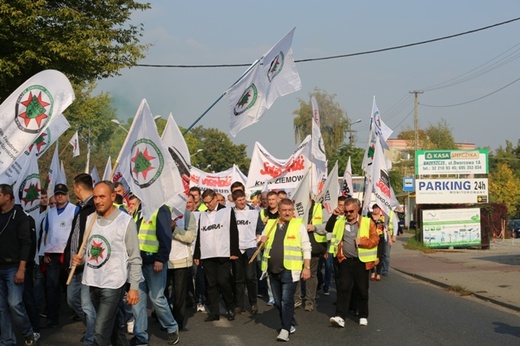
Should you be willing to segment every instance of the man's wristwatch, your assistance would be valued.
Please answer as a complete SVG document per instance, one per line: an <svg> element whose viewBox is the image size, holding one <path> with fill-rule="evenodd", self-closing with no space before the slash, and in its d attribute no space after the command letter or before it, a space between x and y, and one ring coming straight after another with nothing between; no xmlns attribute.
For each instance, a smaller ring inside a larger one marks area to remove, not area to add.
<svg viewBox="0 0 520 346"><path fill-rule="evenodd" d="M310 265L309 267L306 267L304 268L310 270L311 269Z"/></svg>

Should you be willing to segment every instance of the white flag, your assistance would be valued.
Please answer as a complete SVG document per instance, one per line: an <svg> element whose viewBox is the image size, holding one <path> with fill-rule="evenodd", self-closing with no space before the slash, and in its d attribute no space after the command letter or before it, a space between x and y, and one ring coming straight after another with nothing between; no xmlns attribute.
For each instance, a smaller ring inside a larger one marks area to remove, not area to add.
<svg viewBox="0 0 520 346"><path fill-rule="evenodd" d="M121 169L121 173L130 187L131 192L139 197L142 203L142 213L145 220L149 220L153 213L175 195L183 191L183 185L178 171L170 155L159 137L152 113L145 99L143 99L135 116L132 125L126 138L117 160Z"/></svg>
<svg viewBox="0 0 520 346"><path fill-rule="evenodd" d="M109 156L107 160L107 161L103 175L103 180L109 180L111 175L112 171L111 157Z"/></svg>
<svg viewBox="0 0 520 346"><path fill-rule="evenodd" d="M184 186L186 196L189 192L191 159L187 144L182 134L171 113L170 113L161 138L164 145L167 149L181 176Z"/></svg>
<svg viewBox="0 0 520 346"><path fill-rule="evenodd" d="M61 179L60 179L63 184L67 185L66 175L65 172L63 160L60 160L60 173Z"/></svg>
<svg viewBox="0 0 520 346"><path fill-rule="evenodd" d="M400 206L400 205L390 184L389 171L387 164L387 160L385 156L384 151L379 141L376 141L375 145L375 149L371 175L370 174L367 192L373 191L377 204L379 205L386 215L390 215L390 211ZM365 195L363 210L368 210L370 201L370 193Z"/></svg>
<svg viewBox="0 0 520 346"><path fill-rule="evenodd" d="M13 185L17 180L21 170L29 156L33 146L36 150L35 156L37 159L46 152L46 151L70 126L63 114L59 114L39 136L7 170L0 177L0 182L10 184L8 185Z"/></svg>
<svg viewBox="0 0 520 346"><path fill-rule="evenodd" d="M321 201L322 205L326 210L329 215L332 215L333 210L337 207L338 203L338 198L340 195L340 190L338 182L338 162L336 161L335 165L329 174L327 178L322 192L320 196L318 196L317 201Z"/></svg>
<svg viewBox="0 0 520 346"><path fill-rule="evenodd" d="M352 177L351 159L350 155L349 157L345 169L343 177L343 182L341 194L345 197L352 197L354 192Z"/></svg>
<svg viewBox="0 0 520 346"><path fill-rule="evenodd" d="M323 185L327 177L327 164L325 148L320 128L320 118L318 105L314 95L311 100L313 116L312 117L312 131L311 135L312 141L311 151L312 157L311 178L312 192L314 196L321 194L323 187Z"/></svg>
<svg viewBox="0 0 520 346"><path fill-rule="evenodd" d="M362 163L362 168L365 173L369 174L371 170L370 166L372 165L376 141L378 141L383 148L387 149L389 148L386 141L389 138L393 131L382 121L381 116L376 104L375 97L374 95L373 101L371 117L369 135L367 146ZM389 170L391 167L389 165Z"/></svg>
<svg viewBox="0 0 520 346"><path fill-rule="evenodd" d="M309 171L307 171L303 179L298 186L295 191L292 198L294 206L294 213L296 218L301 218L306 226L308 219L311 202L311 195L310 197L311 189L311 184Z"/></svg>
<svg viewBox="0 0 520 346"><path fill-rule="evenodd" d="M21 205L24 211L30 215L37 221L40 211L40 197L42 188L40 178L38 165L36 157L36 152L37 150L34 146L30 153L29 157L21 171L16 183L13 188L16 203Z"/></svg>
<svg viewBox="0 0 520 346"><path fill-rule="evenodd" d="M49 197L54 195L54 188L56 184L66 184L66 180L61 171L59 156L58 151L58 141L56 141L55 149L49 169L48 174L48 195Z"/></svg>
<svg viewBox="0 0 520 346"><path fill-rule="evenodd" d="M34 142L41 132L60 114L74 101L74 94L71 84L64 74L55 70L45 70L30 78L13 92L0 106L0 129L2 133L0 137L0 174L4 173L18 157L22 155L25 149Z"/></svg>
<svg viewBox="0 0 520 346"><path fill-rule="evenodd" d="M230 112L230 132L234 137L240 130L257 122L266 110L270 108L274 102L279 97L292 93L301 89L301 81L295 65L291 47L295 28L293 28L288 34L251 66L241 79L226 91Z"/></svg>
<svg viewBox="0 0 520 346"><path fill-rule="evenodd" d="M70 146L71 144L73 148L73 158L79 156L80 154L79 142L78 137L78 132L76 131L69 142Z"/></svg>
<svg viewBox="0 0 520 346"><path fill-rule="evenodd" d="M96 166L94 166L91 171L90 173L90 177L91 175L93 181L93 185L94 185L100 181L100 179L98 171Z"/></svg>

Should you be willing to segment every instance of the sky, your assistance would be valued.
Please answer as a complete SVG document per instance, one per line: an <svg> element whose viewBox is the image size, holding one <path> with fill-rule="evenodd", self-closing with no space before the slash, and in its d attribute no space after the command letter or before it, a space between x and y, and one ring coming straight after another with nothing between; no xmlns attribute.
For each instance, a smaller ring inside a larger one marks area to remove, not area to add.
<svg viewBox="0 0 520 346"><path fill-rule="evenodd" d="M259 121L231 138L235 144L246 144L250 155L257 140L275 157L286 160L296 148L293 126L293 112L299 108L299 100L310 102L310 94L316 87L333 96L352 121L363 120L353 126L356 147L366 148L372 103L374 95L384 123L394 130L393 138L404 129L413 129L414 98L410 91L424 91L419 97L419 128L425 128L444 119L451 128L456 142L474 143L478 147L488 147L492 150L505 146L507 139L517 146L520 102L520 81L504 87L520 78L520 21L474 33L433 43L368 55L296 64L302 83L302 90L277 99ZM295 60L348 54L401 45L460 33L520 17L520 1L515 0L357 1L310 1L306 0L264 1L192 1L152 0L150 10L133 14L133 23L144 23L144 32L140 42L152 45L139 64L252 64L296 26L292 47ZM98 81L97 92L108 92L113 99L118 118L124 120L133 117L142 99L146 98L153 113L165 117L171 112L179 126L188 127L216 101L245 71L247 67L205 68L161 68L135 67L122 70L120 76ZM229 134L229 117L227 100L224 96L196 125L217 128ZM493 94L461 106L431 107L458 104Z"/></svg>

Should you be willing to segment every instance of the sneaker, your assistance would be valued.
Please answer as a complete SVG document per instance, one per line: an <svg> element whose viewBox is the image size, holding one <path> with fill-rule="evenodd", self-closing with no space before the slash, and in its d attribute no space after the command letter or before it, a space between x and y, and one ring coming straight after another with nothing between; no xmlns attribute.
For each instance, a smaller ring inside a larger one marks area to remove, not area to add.
<svg viewBox="0 0 520 346"><path fill-rule="evenodd" d="M291 326L290 329L289 334L294 334L296 332L296 328L293 326Z"/></svg>
<svg viewBox="0 0 520 346"><path fill-rule="evenodd" d="M129 334L133 334L134 329L135 321L133 318L132 320L128 321L126 325L127 327L127 331Z"/></svg>
<svg viewBox="0 0 520 346"><path fill-rule="evenodd" d="M362 326L366 326L368 325L368 321L367 318L360 318L359 321L359 325Z"/></svg>
<svg viewBox="0 0 520 346"><path fill-rule="evenodd" d="M289 332L287 331L288 330L282 329L277 337L277 341L281 341L288 342L289 340Z"/></svg>
<svg viewBox="0 0 520 346"><path fill-rule="evenodd" d="M304 310L309 312L313 311L314 307L313 309L313 305L312 303L309 303L305 304L305 306Z"/></svg>
<svg viewBox="0 0 520 346"><path fill-rule="evenodd" d="M204 304L200 303L198 303L197 306L197 312L206 312Z"/></svg>
<svg viewBox="0 0 520 346"><path fill-rule="evenodd" d="M129 340L129 344L132 346L148 346L148 342L145 342L141 341L135 337L134 337Z"/></svg>
<svg viewBox="0 0 520 346"><path fill-rule="evenodd" d="M25 337L25 345L35 345L36 342L35 341L34 333L30 335Z"/></svg>
<svg viewBox="0 0 520 346"><path fill-rule="evenodd" d="M331 317L330 320L329 320L332 325L339 327L344 328L345 324L344 319L338 316L334 316L336 317Z"/></svg>
<svg viewBox="0 0 520 346"><path fill-rule="evenodd" d="M297 301L294 303L294 307L295 309L301 307L302 303L301 301Z"/></svg>
<svg viewBox="0 0 520 346"><path fill-rule="evenodd" d="M323 289L323 293L325 296L329 296L330 295L329 288L324 287Z"/></svg>
<svg viewBox="0 0 520 346"><path fill-rule="evenodd" d="M168 334L168 345L174 345L178 343L180 339L178 331L176 331L176 332Z"/></svg>
<svg viewBox="0 0 520 346"><path fill-rule="evenodd" d="M274 306L275 304L274 300L269 300L267 303L268 306Z"/></svg>
<svg viewBox="0 0 520 346"><path fill-rule="evenodd" d="M40 333L34 332L34 341L37 342L40 338L41 334L40 336Z"/></svg>

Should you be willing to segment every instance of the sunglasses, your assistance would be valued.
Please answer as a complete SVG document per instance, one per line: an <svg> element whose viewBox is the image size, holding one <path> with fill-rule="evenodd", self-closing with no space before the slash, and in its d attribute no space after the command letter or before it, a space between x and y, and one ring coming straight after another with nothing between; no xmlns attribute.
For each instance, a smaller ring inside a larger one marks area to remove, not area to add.
<svg viewBox="0 0 520 346"><path fill-rule="evenodd" d="M355 212L357 210L346 210L346 212L350 214Z"/></svg>

